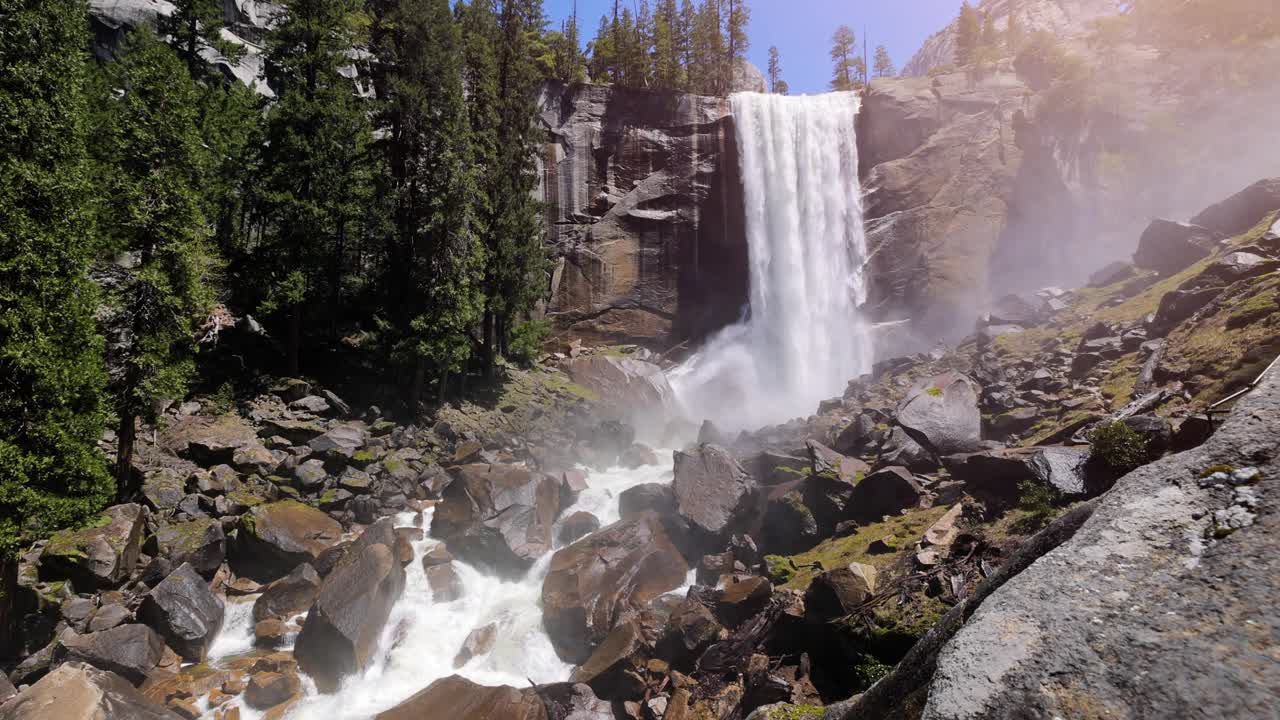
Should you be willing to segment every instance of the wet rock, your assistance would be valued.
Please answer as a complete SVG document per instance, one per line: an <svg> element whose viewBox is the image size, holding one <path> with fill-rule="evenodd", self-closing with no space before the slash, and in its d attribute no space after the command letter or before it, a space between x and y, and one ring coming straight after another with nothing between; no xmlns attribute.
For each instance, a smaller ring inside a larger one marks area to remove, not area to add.
<svg viewBox="0 0 1280 720"><path fill-rule="evenodd" d="M69 630L62 633L53 652L54 662L78 662L119 675L135 685L141 684L152 671L164 660L165 648L164 640L148 626L139 624L128 624L100 632L79 635Z"/></svg>
<svg viewBox="0 0 1280 720"><path fill-rule="evenodd" d="M912 387L896 411L897 422L918 442L940 455L969 452L977 449L981 440L981 414L978 403L979 388L973 380L959 373L949 372L919 382Z"/></svg>
<svg viewBox="0 0 1280 720"><path fill-rule="evenodd" d="M472 630L464 641L463 645L454 659L453 668L460 668L467 664L473 658L488 654L495 645L497 638L497 623L491 623L482 627Z"/></svg>
<svg viewBox="0 0 1280 720"><path fill-rule="evenodd" d="M393 552L395 540L393 519L385 518L368 527L324 581L296 642L294 653L300 667L312 677L322 692L333 692L344 676L359 672L367 667L393 607L404 590L405 572Z"/></svg>
<svg viewBox="0 0 1280 720"><path fill-rule="evenodd" d="M254 603L253 616L255 621L271 618L288 618L304 612L310 608L319 592L322 584L321 577L309 563L303 563L294 569L289 575L274 581L263 588L262 593Z"/></svg>
<svg viewBox="0 0 1280 720"><path fill-rule="evenodd" d="M0 720L180 720L181 716L149 700L124 678L112 672L72 662L59 667L7 702L0 701Z"/></svg>
<svg viewBox="0 0 1280 720"><path fill-rule="evenodd" d="M589 488L586 474L579 469L564 470L560 475L561 481L561 512L575 504L580 494Z"/></svg>
<svg viewBox="0 0 1280 720"><path fill-rule="evenodd" d="M625 622L615 626L586 661L571 674L570 682L587 684L599 698L612 701L639 700L643 695L647 686L639 673L647 658L645 645L639 625L634 622Z"/></svg>
<svg viewBox="0 0 1280 720"><path fill-rule="evenodd" d="M183 563L145 596L137 615L160 634L168 645L189 662L203 662L207 648L222 627L224 612L224 601L211 591L208 584L189 563Z"/></svg>
<svg viewBox="0 0 1280 720"><path fill-rule="evenodd" d="M644 483L627 489L619 494L619 510L622 517L627 517L648 512L652 512L664 517L674 515L676 511L676 501L673 489L670 485L658 483Z"/></svg>
<svg viewBox="0 0 1280 720"><path fill-rule="evenodd" d="M391 709L378 714L373 720L548 720L543 702L535 689L518 689L507 686L485 687L456 675L436 681L423 690Z"/></svg>
<svg viewBox="0 0 1280 720"><path fill-rule="evenodd" d="M1206 227L1160 219L1151 222L1140 238L1138 248L1134 255L1134 263L1137 267L1156 271L1166 277L1177 273L1211 254L1218 243L1219 235Z"/></svg>
<svg viewBox="0 0 1280 720"><path fill-rule="evenodd" d="M1046 446L1031 448L1014 448L951 456L943 459L953 478L962 481L970 492L999 500L1005 504L1016 502L1022 492L1019 483L1028 480L1039 482L1067 495L1083 495L1089 491L1088 462L1090 452L1087 447L1061 446Z"/></svg>
<svg viewBox="0 0 1280 720"><path fill-rule="evenodd" d="M690 452L676 451L673 487L677 513L688 522L707 550L718 550L730 536L746 526L756 503L757 489L753 480L737 461L725 449L712 445L703 445Z"/></svg>
<svg viewBox="0 0 1280 720"><path fill-rule="evenodd" d="M277 617L271 617L255 622L254 629L255 647L273 649L285 644L289 630L285 622Z"/></svg>
<svg viewBox="0 0 1280 720"><path fill-rule="evenodd" d="M622 467L630 469L635 469L646 466L650 466L659 464L659 459L654 449L646 445L639 443L634 443L619 455L619 463Z"/></svg>
<svg viewBox="0 0 1280 720"><path fill-rule="evenodd" d="M851 518L863 523L878 522L884 516L897 514L906 509L916 507L919 503L923 490L910 472L903 467L888 467L876 471L866 476L854 489L848 505L848 512Z"/></svg>
<svg viewBox="0 0 1280 720"><path fill-rule="evenodd" d="M452 562L448 562L425 567L425 574L435 602L444 603L456 601L462 597L462 583L455 570Z"/></svg>
<svg viewBox="0 0 1280 720"><path fill-rule="evenodd" d="M561 521L558 533L558 539L562 544L567 545L599 529L601 525L597 517L589 512L579 511L568 516Z"/></svg>
<svg viewBox="0 0 1280 720"><path fill-rule="evenodd" d="M598 411L609 419L624 421L640 429L663 421L674 402L674 394L661 368L654 364L635 359L608 355L592 355L573 359L562 367L574 382L587 388L598 396Z"/></svg>
<svg viewBox="0 0 1280 720"><path fill-rule="evenodd" d="M243 696L247 705L258 710L266 710L287 702L291 699L301 695L302 689L301 680L295 672L258 672L251 675Z"/></svg>
<svg viewBox="0 0 1280 720"><path fill-rule="evenodd" d="M175 566L188 562L200 575L211 576L220 567L226 556L226 537L220 522L211 518L197 518L189 521L162 524L156 533L156 540L160 554L165 557Z"/></svg>
<svg viewBox="0 0 1280 720"><path fill-rule="evenodd" d="M769 451L764 451L754 458L752 463L753 475L764 485L779 485L793 482L798 479L805 476L811 469L812 463L810 459L797 456Z"/></svg>
<svg viewBox="0 0 1280 720"><path fill-rule="evenodd" d="M579 435L580 443L579 448L586 463L595 469L605 470L618 464L620 456L634 444L635 436L635 428L616 420L608 420Z"/></svg>
<svg viewBox="0 0 1280 720"><path fill-rule="evenodd" d="M423 555L422 562L424 569L452 562L454 558L451 553L447 550L447 546L443 544L436 544L428 549Z"/></svg>
<svg viewBox="0 0 1280 720"><path fill-rule="evenodd" d="M683 584L689 567L656 515L642 514L625 519L556 552L542 587L544 625L559 656L568 662L581 663L589 657L592 648L602 641L620 616Z"/></svg>
<svg viewBox="0 0 1280 720"><path fill-rule="evenodd" d="M455 481L445 490L442 500L435 510L431 528L432 536L447 542L452 553L469 562L493 568L505 577L520 577L531 567L534 561L553 547L553 527L560 508L560 483L552 476L537 474L519 466L472 464L450 469Z"/></svg>
<svg viewBox="0 0 1280 720"><path fill-rule="evenodd" d="M342 526L324 512L291 499L254 507L243 516L231 560L237 574L245 575L260 581L270 581L284 576L302 563L316 563L321 553L338 542L342 534Z"/></svg>
<svg viewBox="0 0 1280 720"><path fill-rule="evenodd" d="M131 503L107 508L95 522L83 529L59 531L50 538L41 554L39 563L41 579L49 580L69 579L78 590L91 590L119 585L132 573L140 555L145 516L145 510L139 505Z"/></svg>

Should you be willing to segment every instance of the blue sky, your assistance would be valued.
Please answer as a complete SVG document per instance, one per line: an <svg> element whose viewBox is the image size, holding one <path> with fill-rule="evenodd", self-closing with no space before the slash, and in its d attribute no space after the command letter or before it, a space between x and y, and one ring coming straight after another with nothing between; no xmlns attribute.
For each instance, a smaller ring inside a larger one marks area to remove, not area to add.
<svg viewBox="0 0 1280 720"><path fill-rule="evenodd" d="M855 28L861 46L864 25L869 39L869 53L878 44L885 44L898 68L906 63L927 37L944 26L959 13L960 0L750 0L752 14L749 35L752 44L748 57L763 70L767 65L767 52L770 45L779 47L784 77L794 94L825 91L830 77L830 36L841 23ZM612 10L614 0L577 0L584 44L594 33L601 15ZM546 11L556 25L573 11L574 0L544 0Z"/></svg>

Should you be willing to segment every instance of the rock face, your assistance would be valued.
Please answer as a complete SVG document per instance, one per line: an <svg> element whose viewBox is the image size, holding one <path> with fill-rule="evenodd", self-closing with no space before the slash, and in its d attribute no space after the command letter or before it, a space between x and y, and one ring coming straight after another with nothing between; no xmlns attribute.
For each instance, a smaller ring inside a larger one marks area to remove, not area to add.
<svg viewBox="0 0 1280 720"><path fill-rule="evenodd" d="M437 681L395 707L377 715L374 720L548 720L542 700L535 689L518 689L507 686L485 687L455 675Z"/></svg>
<svg viewBox="0 0 1280 720"><path fill-rule="evenodd" d="M238 573L252 577L260 581L270 581L286 575L303 562L315 564L322 552L339 541L342 534L342 526L326 514L299 502L287 500L255 507L242 517L235 550L232 561Z"/></svg>
<svg viewBox="0 0 1280 720"><path fill-rule="evenodd" d="M602 641L622 615L683 584L690 567L671 540L658 517L651 513L644 513L619 521L555 553L542 589L543 621L558 655L567 662L580 663L587 661L594 646Z"/></svg>
<svg viewBox="0 0 1280 720"><path fill-rule="evenodd" d="M396 601L405 589L405 571L394 555L395 536L393 519L384 518L365 530L334 569L325 579L298 637L294 652L300 667L312 676L321 692L334 692L343 677L366 668Z"/></svg>
<svg viewBox="0 0 1280 720"><path fill-rule="evenodd" d="M134 569L140 553L144 526L144 508L133 503L107 508L97 522L84 529L62 531L53 535L40 556L40 574L47 579L69 579L77 589L88 590L117 585L124 581Z"/></svg>
<svg viewBox="0 0 1280 720"><path fill-rule="evenodd" d="M445 541L453 554L467 561L492 568L509 577L519 577L530 568L536 559L553 547L553 527L559 512L561 483L552 476L534 473L523 467L494 464L471 464L451 469L454 480L445 491L441 502L436 508L431 527L432 536Z"/></svg>
<svg viewBox="0 0 1280 720"><path fill-rule="evenodd" d="M920 381L911 389L897 410L897 422L916 439L940 455L969 452L977 449L981 439L981 412L978 405L979 388L974 381L958 373L948 373Z"/></svg>
<svg viewBox="0 0 1280 720"><path fill-rule="evenodd" d="M166 642L188 662L203 662L207 648L222 627L225 603L211 591L208 584L189 563L184 563L147 594L139 610L139 617L159 632Z"/></svg>
<svg viewBox="0 0 1280 720"><path fill-rule="evenodd" d="M1140 712L1148 717L1253 717L1267 714L1280 700L1280 664L1275 663L1270 640L1280 629L1274 609L1280 565L1276 544L1280 526L1274 499L1280 491L1280 455L1275 439L1280 431L1280 375L1272 372L1237 408L1205 445L1144 467L1120 479L1074 536L1017 575L988 598L941 651L922 717L932 719L1072 716L1084 702L1096 716ZM1234 467L1233 475L1202 479L1205 469L1218 465ZM1013 635L1020 639L1015 645L1000 641Z"/></svg>
<svg viewBox="0 0 1280 720"><path fill-rule="evenodd" d="M125 680L116 674L76 663L67 663L60 666L8 702L0 706L0 720L181 720L180 716L162 706L154 704Z"/></svg>
<svg viewBox="0 0 1280 720"><path fill-rule="evenodd" d="M550 136L542 154L542 199L547 205L547 241L558 259L549 314L559 330L590 341L631 342L663 349L735 322L747 294L747 260L734 128L727 99L589 85L567 85L552 82L543 87L541 119Z"/></svg>
<svg viewBox="0 0 1280 720"><path fill-rule="evenodd" d="M714 445L703 445L690 452L676 451L675 457L673 489L678 514L686 520L705 543L707 552L722 549L732 533L743 528L749 520L749 515L755 506L757 490L753 479L726 450Z"/></svg>

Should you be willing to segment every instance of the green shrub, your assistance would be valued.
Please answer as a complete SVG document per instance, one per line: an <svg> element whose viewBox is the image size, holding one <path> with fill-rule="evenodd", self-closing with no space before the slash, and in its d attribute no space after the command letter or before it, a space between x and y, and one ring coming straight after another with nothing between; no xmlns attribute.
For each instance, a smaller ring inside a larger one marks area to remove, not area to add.
<svg viewBox="0 0 1280 720"><path fill-rule="evenodd" d="M1051 519L1055 512L1055 507L1060 500L1060 493L1052 486L1033 479L1025 479L1019 483L1020 496L1018 503L1020 508L1028 513L1025 530L1031 530L1041 527Z"/></svg>
<svg viewBox="0 0 1280 720"><path fill-rule="evenodd" d="M535 362L543 350L543 344L550 333L551 327L549 321L543 320L532 320L518 323L513 331L509 346L509 358L515 362L527 366Z"/></svg>
<svg viewBox="0 0 1280 720"><path fill-rule="evenodd" d="M236 406L236 392L232 382L225 382L211 395L208 398L208 408L212 414L220 415L232 412Z"/></svg>
<svg viewBox="0 0 1280 720"><path fill-rule="evenodd" d="M1115 472L1127 473L1146 463L1148 440L1136 432L1125 423L1117 421L1097 426L1089 434L1089 439L1093 449L1093 456Z"/></svg>

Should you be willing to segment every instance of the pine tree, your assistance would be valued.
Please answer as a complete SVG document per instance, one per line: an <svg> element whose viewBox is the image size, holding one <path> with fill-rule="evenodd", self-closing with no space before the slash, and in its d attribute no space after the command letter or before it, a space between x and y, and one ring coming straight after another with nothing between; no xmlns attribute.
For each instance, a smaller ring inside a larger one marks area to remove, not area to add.
<svg viewBox="0 0 1280 720"><path fill-rule="evenodd" d="M675 90L683 85L681 60L679 52L679 14L677 9L676 0L659 0L653 26L654 85L659 88Z"/></svg>
<svg viewBox="0 0 1280 720"><path fill-rule="evenodd" d="M747 51L750 45L746 30L750 19L750 9L745 0L727 0L727 12L725 16L726 54L724 65L725 78L722 86L726 93L732 86L736 71L745 61Z"/></svg>
<svg viewBox="0 0 1280 720"><path fill-rule="evenodd" d="M589 72L593 81L600 83L612 83L615 78L615 69L617 65L617 54L615 49L613 25L607 16L602 15L595 38L589 45L590 53Z"/></svg>
<svg viewBox="0 0 1280 720"><path fill-rule="evenodd" d="M1000 44L1000 38L995 26L995 22L994 13L988 12L984 14L982 30L982 45L991 48L997 48Z"/></svg>
<svg viewBox="0 0 1280 720"><path fill-rule="evenodd" d="M145 25L129 34L116 60L107 67L107 77L114 96L109 134L112 139L101 160L111 171L103 215L113 249L130 254L137 266L111 299L126 342L116 361L120 368L112 383L118 420L117 487L122 498L133 494L132 463L136 419L149 419L157 400L182 398L193 373L196 329L213 301L208 279L213 264L207 245L208 231L199 192L207 159L197 125L199 95L178 54Z"/></svg>
<svg viewBox="0 0 1280 720"><path fill-rule="evenodd" d="M378 128L384 138L379 147L387 169L382 193L393 222L384 271L382 308L388 318L386 343L393 362L408 369L407 405L415 417L429 372L435 376L443 393L449 374L462 370L471 353L469 329L479 319L482 302L479 285L484 253L473 227L475 184L462 72L463 40L448 0L392 0L375 19L373 52L386 77Z"/></svg>
<svg viewBox="0 0 1280 720"><path fill-rule="evenodd" d="M864 63L857 53L856 37L853 30L846 25L841 25L833 35L830 56L833 63L833 77L830 86L833 91L850 91L856 89L858 82L858 78L862 75Z"/></svg>
<svg viewBox="0 0 1280 720"><path fill-rule="evenodd" d="M767 73L769 85L769 92L775 94L784 94L779 91L780 83L785 84L781 77L780 55L776 46L770 46L768 53L768 69Z"/></svg>
<svg viewBox="0 0 1280 720"><path fill-rule="evenodd" d="M552 51L553 57L552 77L567 83L586 82L586 65L580 49L580 38L576 14L564 20L560 31L547 33L546 42Z"/></svg>
<svg viewBox="0 0 1280 720"><path fill-rule="evenodd" d="M689 67L690 89L695 93L711 95L723 94L725 88L723 66L726 53L725 48L725 39L721 30L721 22L722 18L719 0L704 0L696 14L691 39L691 59Z"/></svg>
<svg viewBox="0 0 1280 720"><path fill-rule="evenodd" d="M676 45L676 51L682 70L682 81L681 90L692 90L694 54L694 41L698 15L697 10L692 0L681 0L681 4L675 31Z"/></svg>
<svg viewBox="0 0 1280 720"><path fill-rule="evenodd" d="M885 46L880 44L876 49L874 59L874 72L877 77L891 77L897 74L896 68Z"/></svg>
<svg viewBox="0 0 1280 720"><path fill-rule="evenodd" d="M223 0L171 0L175 9L168 15L159 15L157 19L157 31L171 43L185 62L191 77L203 80L213 72L211 66L201 53L207 47L233 63L241 58L245 53L244 47L222 39L221 30L225 26Z"/></svg>
<svg viewBox="0 0 1280 720"><path fill-rule="evenodd" d="M981 40L981 19L978 11L965 0L961 8L957 26L956 49L955 61L958 66L968 65L974 61L976 52Z"/></svg>
<svg viewBox="0 0 1280 720"><path fill-rule="evenodd" d="M0 0L0 379L0 570L0 648L8 647L8 635L18 623L10 612L17 587L17 550L55 530L88 522L113 496L113 486L105 464L95 445L105 425L103 345L95 330L96 292L86 273L94 250L93 199L86 145L88 111L85 94L88 35L85 3L79 0Z"/></svg>
<svg viewBox="0 0 1280 720"><path fill-rule="evenodd" d="M371 127L366 109L354 92L353 82L342 74L368 25L361 0L291 0L285 3L285 18L268 34L267 75L279 98L267 116L261 204L268 226L254 261L267 274L262 283L268 289L260 309L284 320L287 370L291 375L299 373L304 319L308 308L324 299L329 305L329 334L335 334L347 270L351 266L350 253L358 243L370 207L371 181L369 158Z"/></svg>
<svg viewBox="0 0 1280 720"><path fill-rule="evenodd" d="M1015 54L1020 51L1025 37L1025 33L1020 16L1018 6L1016 0L1009 0L1008 11L1008 23L1005 36L1007 49L1010 54Z"/></svg>

